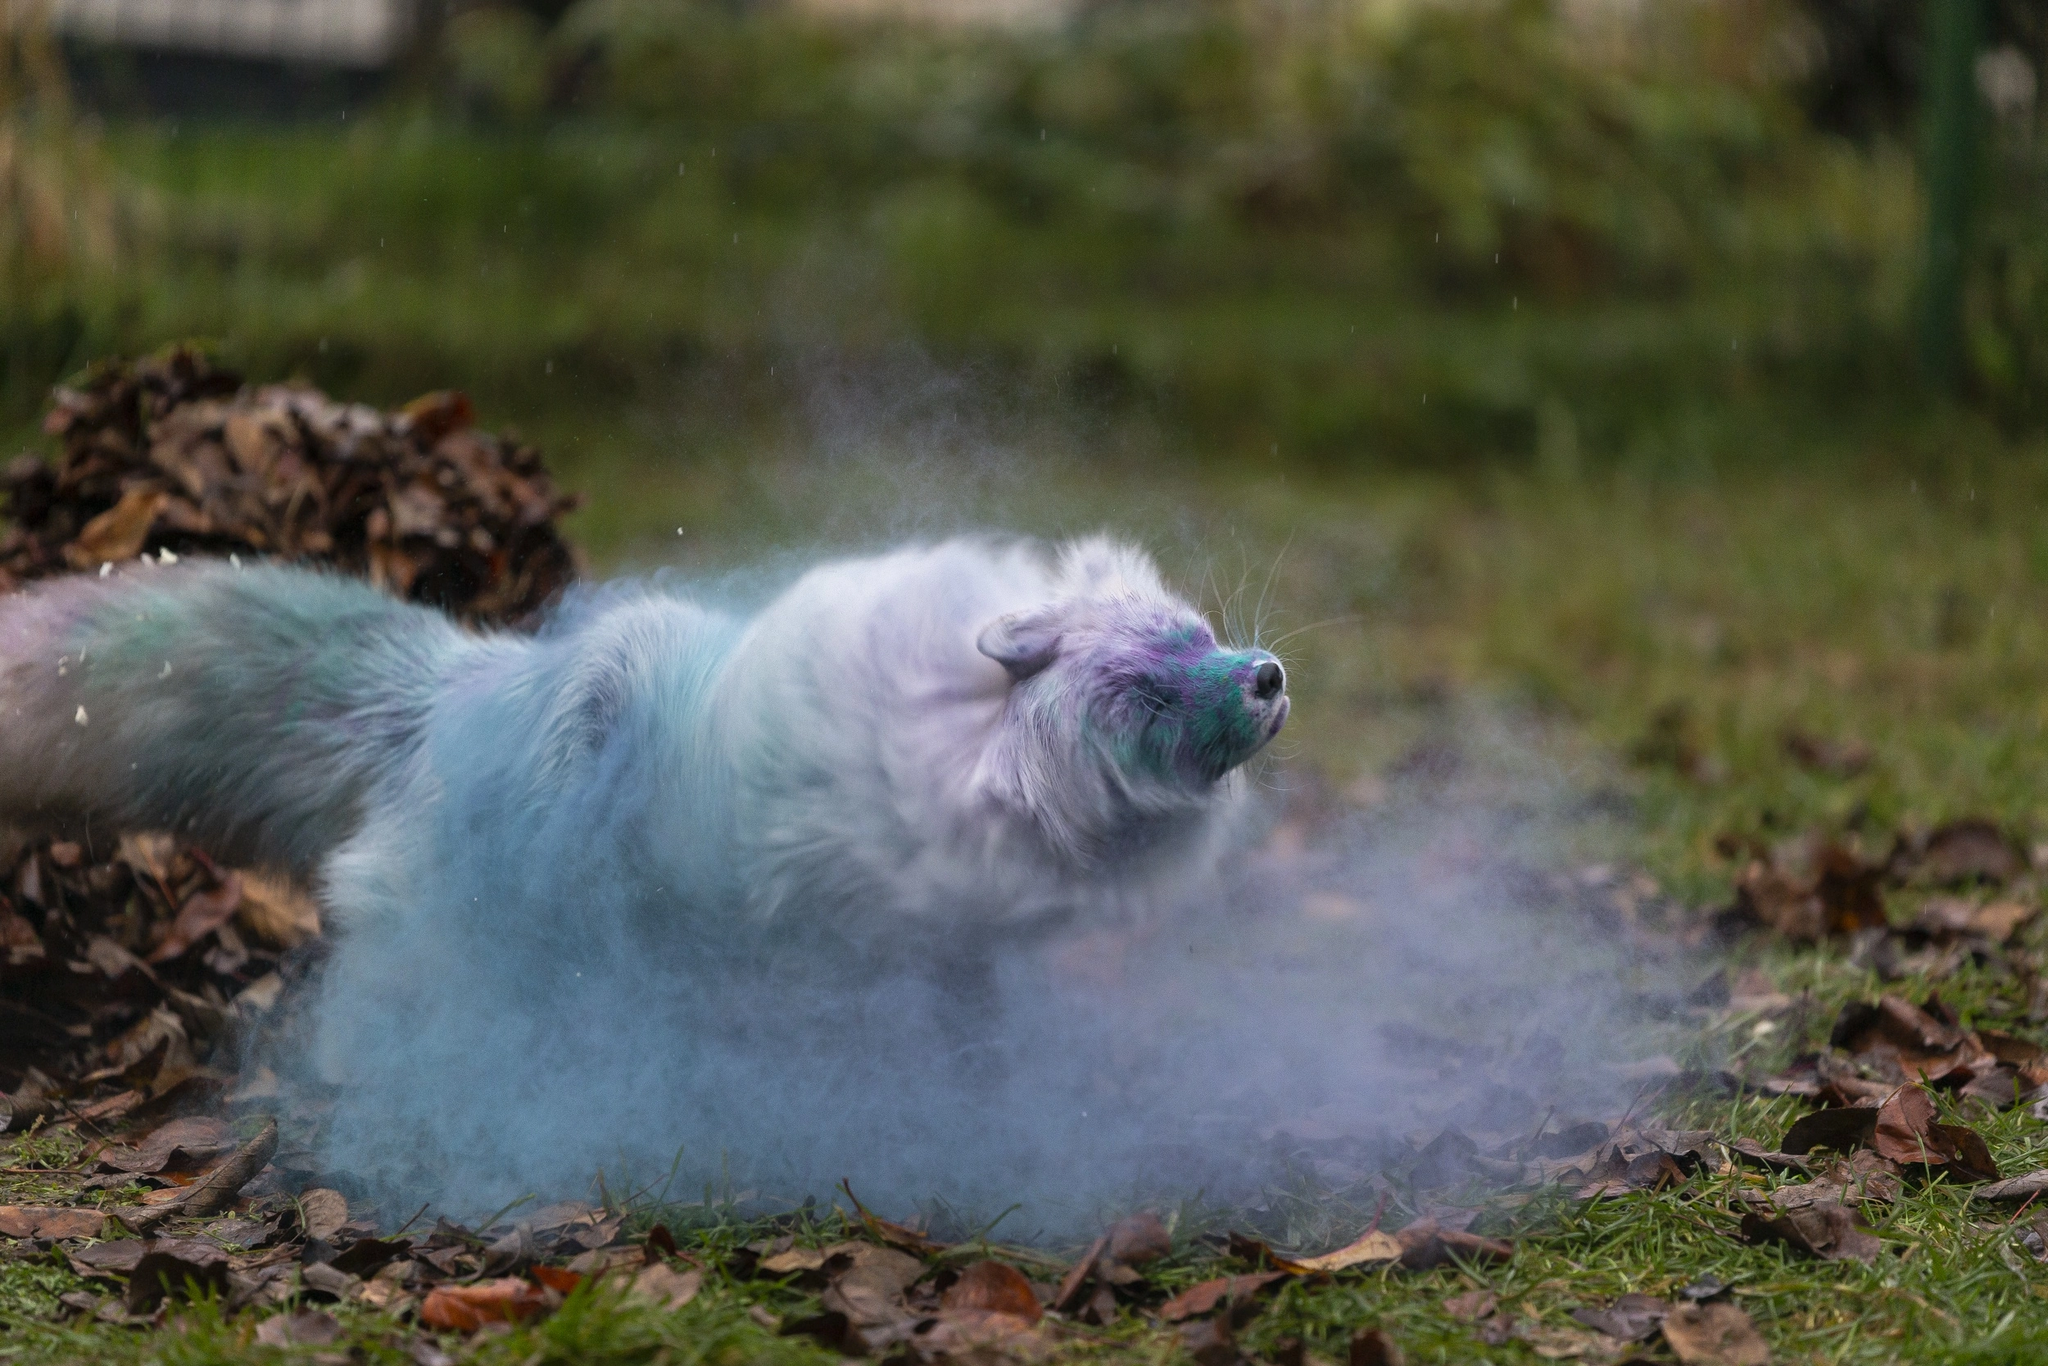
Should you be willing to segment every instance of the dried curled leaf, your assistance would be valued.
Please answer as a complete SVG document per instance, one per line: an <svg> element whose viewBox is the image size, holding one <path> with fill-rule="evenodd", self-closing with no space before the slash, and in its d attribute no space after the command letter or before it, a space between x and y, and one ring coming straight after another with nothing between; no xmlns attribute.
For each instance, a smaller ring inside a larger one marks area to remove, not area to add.
<svg viewBox="0 0 2048 1366"><path fill-rule="evenodd" d="M1248 1300L1276 1283L1287 1279L1287 1272L1268 1272L1216 1278L1202 1282L1169 1299L1158 1311L1161 1321L1172 1323L1210 1313L1222 1305Z"/></svg>
<svg viewBox="0 0 2048 1366"><path fill-rule="evenodd" d="M1399 1260L1406 1250L1395 1236L1373 1229L1346 1246L1318 1256L1295 1259L1292 1265L1313 1273L1326 1273L1366 1266L1380 1265Z"/></svg>
<svg viewBox="0 0 2048 1366"><path fill-rule="evenodd" d="M0 1234L10 1238L56 1240L98 1238L106 1224L106 1216L97 1210L85 1208L33 1207L0 1205Z"/></svg>
<svg viewBox="0 0 2048 1366"><path fill-rule="evenodd" d="M528 620L575 576L578 562L555 525L576 500L559 493L533 448L477 430L470 400L449 390L426 395L394 414L340 402L301 384L251 388L192 349L178 347L154 358L99 363L80 387L59 390L44 429L62 440L62 454L52 466L30 458L5 471L8 530L0 540L0 591L50 574L131 559L140 553L272 555L333 565L410 598L441 606L468 620L501 624Z"/></svg>
<svg viewBox="0 0 2048 1366"><path fill-rule="evenodd" d="M444 1331L473 1332L490 1322L520 1323L539 1317L555 1306L547 1291L521 1278L507 1277L466 1285L441 1285L430 1291L419 1313L424 1326Z"/></svg>
<svg viewBox="0 0 2048 1366"><path fill-rule="evenodd" d="M1742 1237L1751 1242L1780 1242L1823 1260L1853 1260L1872 1263L1882 1250L1882 1242L1873 1234L1859 1226L1852 1210L1836 1201L1800 1205L1772 1218L1753 1212L1744 1214L1741 1226Z"/></svg>
<svg viewBox="0 0 2048 1366"><path fill-rule="evenodd" d="M1731 1303L1719 1302L1674 1307L1662 1322L1664 1337L1684 1366L1768 1366L1771 1352L1746 1312Z"/></svg>
<svg viewBox="0 0 2048 1366"><path fill-rule="evenodd" d="M991 1260L983 1260L964 1268L955 1282L944 1291L941 1307L950 1310L978 1310L1011 1315L1035 1324L1044 1312L1028 1279L1013 1267Z"/></svg>

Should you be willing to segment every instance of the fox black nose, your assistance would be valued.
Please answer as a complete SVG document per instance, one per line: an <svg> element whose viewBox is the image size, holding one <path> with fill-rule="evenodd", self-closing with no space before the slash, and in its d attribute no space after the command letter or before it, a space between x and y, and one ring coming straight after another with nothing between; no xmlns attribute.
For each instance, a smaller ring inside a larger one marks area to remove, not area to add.
<svg viewBox="0 0 2048 1366"><path fill-rule="evenodd" d="M1262 700L1269 700L1279 694L1284 685L1285 679L1284 671L1277 661L1267 660L1258 665L1254 675L1254 692L1256 697Z"/></svg>

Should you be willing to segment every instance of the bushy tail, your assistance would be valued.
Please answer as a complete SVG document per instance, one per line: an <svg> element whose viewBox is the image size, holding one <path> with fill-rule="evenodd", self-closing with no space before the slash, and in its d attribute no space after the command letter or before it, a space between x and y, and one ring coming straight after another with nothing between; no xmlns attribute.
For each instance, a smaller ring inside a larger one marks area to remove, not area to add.
<svg viewBox="0 0 2048 1366"><path fill-rule="evenodd" d="M58 580L0 601L0 822L63 830L75 837L127 828L166 828L189 834L223 856L306 870L355 827L366 791L413 750L433 695L467 656L491 647L434 612L398 602L357 581L306 571L208 562L176 566L128 565L108 577Z"/></svg>

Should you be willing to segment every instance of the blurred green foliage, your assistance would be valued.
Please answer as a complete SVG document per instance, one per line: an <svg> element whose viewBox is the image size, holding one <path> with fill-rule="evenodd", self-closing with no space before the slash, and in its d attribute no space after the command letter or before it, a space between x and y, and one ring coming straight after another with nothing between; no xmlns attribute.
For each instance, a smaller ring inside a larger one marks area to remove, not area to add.
<svg viewBox="0 0 2048 1366"><path fill-rule="evenodd" d="M214 120L126 122L107 131L115 185L156 210L140 269L67 268L63 289L82 325L72 358L201 334L259 373L293 371L375 399L460 383L503 413L607 403L713 373L731 404L772 409L778 361L882 354L908 341L952 365L1098 413L1142 413L1194 448L1273 450L1335 462L1515 455L1569 468L1586 452L1669 462L1753 447L1758 428L1836 427L1853 411L1881 424L1916 401L1909 332L1921 216L1910 151L1882 138L1857 143L1810 128L1798 104L1800 17L1768 0L1563 12L1539 0L1377 7L1354 0L1105 0L1057 26L999 30L836 18L708 0L583 0L551 27L514 8L471 8L449 25L434 74L369 111L290 126ZM2035 422L2048 367L2048 253L2037 230L2044 162L2029 115L2005 124L1987 246L1972 278L1972 343L1983 395L2016 422Z"/></svg>
<svg viewBox="0 0 2048 1366"><path fill-rule="evenodd" d="M86 276L107 276L118 263L116 213L94 138L73 119L61 61L46 32L36 24L17 21L0 9L0 91L0 407L17 411L40 404L47 380L75 354L86 331L78 291Z"/></svg>
<svg viewBox="0 0 2048 1366"><path fill-rule="evenodd" d="M1977 268L1965 304L1973 373L1982 394L2009 424L2036 431L2048 425L2048 141L2039 125L2019 115L1997 120L1986 220L1982 227Z"/></svg>

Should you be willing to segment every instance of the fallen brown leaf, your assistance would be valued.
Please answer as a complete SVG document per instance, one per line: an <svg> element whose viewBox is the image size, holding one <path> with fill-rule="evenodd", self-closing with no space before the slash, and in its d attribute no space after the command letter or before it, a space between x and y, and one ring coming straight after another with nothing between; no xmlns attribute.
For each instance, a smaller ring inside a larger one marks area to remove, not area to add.
<svg viewBox="0 0 2048 1366"><path fill-rule="evenodd" d="M1852 934L1863 929L1887 927L1888 922L1881 890L1882 866L1865 863L1855 852L1831 841L1823 848L1820 858L1816 892L1821 902L1828 931L1837 934Z"/></svg>
<svg viewBox="0 0 2048 1366"><path fill-rule="evenodd" d="M95 569L104 562L132 559L141 552L156 517L170 499L170 495L161 488L144 485L128 490L115 505L89 520L63 552L65 563L77 570Z"/></svg>
<svg viewBox="0 0 2048 1366"><path fill-rule="evenodd" d="M1897 1199L1902 1190L1897 1164L1866 1148L1818 1167L1809 1181L1779 1186L1768 1194L1769 1202L1778 1209L1789 1210L1812 1204L1843 1204L1888 1203Z"/></svg>
<svg viewBox="0 0 2048 1366"><path fill-rule="evenodd" d="M438 390L421 395L403 405L400 412L412 431L422 442L431 445L450 433L474 425L476 415L472 402L463 392L452 390Z"/></svg>
<svg viewBox="0 0 2048 1366"><path fill-rule="evenodd" d="M1497 1294L1489 1290L1479 1289L1448 1298L1442 1304L1445 1313L1455 1319L1466 1322L1475 1322L1487 1318L1497 1310L1499 1302Z"/></svg>
<svg viewBox="0 0 2048 1366"><path fill-rule="evenodd" d="M2048 1050L2039 1044L2004 1032L1987 1029L1978 1029L1977 1036L1984 1049L2000 1061L2022 1068L2035 1066L2048 1057Z"/></svg>
<svg viewBox="0 0 2048 1366"><path fill-rule="evenodd" d="M169 1168L195 1170L235 1148L238 1144L229 1125L217 1117L191 1116L172 1120L152 1132L134 1147L111 1145L101 1150L97 1161L105 1170L133 1173L157 1173Z"/></svg>
<svg viewBox="0 0 2048 1366"><path fill-rule="evenodd" d="M421 1308L420 1319L425 1326L443 1331L472 1332L491 1322L521 1323L540 1316L552 1306L544 1290L521 1278L507 1277L466 1285L443 1285L432 1288Z"/></svg>
<svg viewBox="0 0 2048 1366"><path fill-rule="evenodd" d="M1752 1211L1742 1216L1741 1235L1752 1243L1776 1241L1823 1260L1852 1260L1873 1263L1883 1248L1880 1239L1858 1226L1853 1211L1841 1203L1824 1202L1801 1205L1770 1219Z"/></svg>
<svg viewBox="0 0 2048 1366"><path fill-rule="evenodd" d="M836 1245L827 1268L832 1280L820 1297L824 1310L842 1314L871 1347L878 1346L900 1331L906 1331L913 1319L904 1301L904 1292L923 1275L923 1262L897 1249L859 1242Z"/></svg>
<svg viewBox="0 0 2048 1366"><path fill-rule="evenodd" d="M1933 1097L1921 1086L1902 1087L1879 1107L1871 1146L1879 1155L1904 1165L1923 1165L1944 1168L1949 1175L1968 1182L1996 1180L1999 1174L1980 1135L1968 1127L1937 1122Z"/></svg>
<svg viewBox="0 0 2048 1366"><path fill-rule="evenodd" d="M86 1278L124 1276L132 1272L147 1249L147 1245L140 1239L119 1239L65 1251L66 1258L76 1274Z"/></svg>
<svg viewBox="0 0 2048 1366"><path fill-rule="evenodd" d="M1888 1043L1900 1049L1933 1055L1952 1049L1964 1040L1964 1030L1897 995L1885 994L1875 1003L1852 1002L1843 1008L1830 1033L1830 1044L1852 1053L1864 1053L1881 1043Z"/></svg>
<svg viewBox="0 0 2048 1366"><path fill-rule="evenodd" d="M825 1248L793 1248L763 1256L755 1266L754 1275L776 1277L811 1274L822 1271L831 1253Z"/></svg>
<svg viewBox="0 0 2048 1366"><path fill-rule="evenodd" d="M1995 1112L2011 1109L2033 1091L2033 1087L2024 1083L2017 1068L2001 1064L1978 1072L1957 1094Z"/></svg>
<svg viewBox="0 0 2048 1366"><path fill-rule="evenodd" d="M1399 1260L1406 1249L1395 1236L1373 1229L1346 1246L1319 1256L1294 1259L1293 1265L1312 1273L1327 1273L1364 1266L1379 1265Z"/></svg>
<svg viewBox="0 0 2048 1366"><path fill-rule="evenodd" d="M348 1220L348 1206L346 1198L341 1192L328 1188L312 1188L301 1193L297 1202L306 1237L330 1241L335 1234Z"/></svg>
<svg viewBox="0 0 2048 1366"><path fill-rule="evenodd" d="M623 1271L636 1271L641 1267L650 1264L642 1248L625 1246L590 1250L579 1254L569 1262L568 1269L588 1278L599 1278Z"/></svg>
<svg viewBox="0 0 2048 1366"><path fill-rule="evenodd" d="M947 1288L941 1299L941 1307L948 1310L976 1310L1009 1315L1034 1324L1040 1319L1043 1311L1029 1280L1013 1267L991 1260L982 1260L964 1268L955 1282Z"/></svg>
<svg viewBox="0 0 2048 1366"><path fill-rule="evenodd" d="M1868 864L1854 851L1832 840L1814 842L1800 849L1797 858L1754 860L1736 877L1735 920L1764 926L1795 942L1815 942L1831 935L1887 925L1881 889L1882 866Z"/></svg>
<svg viewBox="0 0 2048 1366"><path fill-rule="evenodd" d="M158 1239L148 1245L129 1274L124 1304L130 1314L147 1314L167 1297L182 1297L194 1285L203 1291L225 1292L228 1286L229 1257L219 1246L201 1239Z"/></svg>
<svg viewBox="0 0 2048 1366"><path fill-rule="evenodd" d="M346 1302L357 1298L364 1286L361 1278L341 1271L324 1262L305 1262L300 1267L301 1288L307 1293L336 1301Z"/></svg>
<svg viewBox="0 0 2048 1366"><path fill-rule="evenodd" d="M703 1273L694 1268L679 1272L663 1261L643 1266L634 1276L629 1291L632 1297L654 1303L658 1307L671 1311L681 1308L690 1303L702 1290ZM536 1265L533 1274L551 1287L565 1294L574 1289L574 1284L566 1287L550 1282L544 1274L553 1269Z"/></svg>
<svg viewBox="0 0 2048 1366"><path fill-rule="evenodd" d="M1595 1169L1595 1179L1577 1188L1574 1194L1580 1199L1622 1195L1635 1192L1665 1190L1686 1184L1687 1172L1670 1154L1650 1152L1629 1160L1613 1154Z"/></svg>
<svg viewBox="0 0 2048 1366"><path fill-rule="evenodd" d="M205 937L221 927L235 914L244 894L241 873L228 871L218 888L194 892L187 896L165 939L147 956L150 963L162 963L179 957Z"/></svg>
<svg viewBox="0 0 2048 1366"><path fill-rule="evenodd" d="M106 1216L97 1210L74 1208L9 1206L0 1206L0 1235L17 1239L38 1238L52 1240L98 1238L106 1224Z"/></svg>
<svg viewBox="0 0 2048 1366"><path fill-rule="evenodd" d="M150 548L266 555L328 563L413 597L440 600L468 619L500 622L526 617L555 594L574 573L577 561L555 526L574 501L556 491L536 450L477 430L470 401L453 391L427 395L393 415L338 402L302 384L250 387L194 351L182 348L134 362L96 364L79 386L59 388L44 428L63 439L58 462L18 461L4 473L11 527L0 543L0 589L68 568L90 570Z"/></svg>
<svg viewBox="0 0 2048 1366"><path fill-rule="evenodd" d="M1807 1053L1799 1056L1778 1072L1757 1080L1757 1088L1771 1095L1793 1095L1810 1098L1821 1096L1824 1085L1821 1075L1821 1057L1817 1054Z"/></svg>
<svg viewBox="0 0 2048 1366"><path fill-rule="evenodd" d="M1195 1285L1173 1297L1160 1307L1158 1314L1162 1321L1172 1323L1210 1313L1222 1305L1245 1302L1276 1283L1287 1279L1287 1272L1265 1272L1214 1278Z"/></svg>
<svg viewBox="0 0 2048 1366"><path fill-rule="evenodd" d="M1377 1328L1362 1328L1354 1332L1349 1343L1346 1366L1404 1366L1405 1357L1398 1345L1384 1330Z"/></svg>
<svg viewBox="0 0 2048 1366"><path fill-rule="evenodd" d="M1771 1352L1747 1314L1740 1307L1723 1302L1675 1306L1662 1323L1664 1337L1684 1366L1768 1366Z"/></svg>
<svg viewBox="0 0 2048 1366"><path fill-rule="evenodd" d="M256 1341L274 1347L307 1346L329 1346L339 1341L342 1335L341 1325L332 1315L316 1310L300 1310L273 1316L263 1321L256 1329Z"/></svg>
<svg viewBox="0 0 2048 1366"><path fill-rule="evenodd" d="M2003 1201L2026 1200L2048 1193L2048 1168L2027 1173L2008 1179L1994 1182L1981 1186L1972 1193L1975 1199L1989 1201Z"/></svg>
<svg viewBox="0 0 2048 1366"><path fill-rule="evenodd" d="M1107 1255L1124 1265L1134 1267L1144 1265L1171 1253L1171 1238L1163 1222L1152 1212L1142 1211L1124 1217L1111 1226L1107 1234Z"/></svg>
<svg viewBox="0 0 2048 1366"><path fill-rule="evenodd" d="M527 1273L529 1277L544 1288L566 1296L578 1289L584 1281L583 1275L573 1270L551 1266L543 1263L532 1266ZM339 1264L338 1257L335 1264Z"/></svg>
<svg viewBox="0 0 2048 1366"><path fill-rule="evenodd" d="M177 1199L128 1222L139 1231L162 1222L173 1216L204 1216L217 1213L230 1206L242 1188L259 1173L275 1153L280 1138L276 1119L267 1119L254 1137L239 1146L227 1157L178 1193Z"/></svg>
<svg viewBox="0 0 2048 1366"><path fill-rule="evenodd" d="M972 1364L1032 1360L1050 1350L1052 1345L1039 1331L1035 1320L1018 1315L978 1309L944 1309L936 1316L913 1324L903 1341L922 1362Z"/></svg>
<svg viewBox="0 0 2048 1366"><path fill-rule="evenodd" d="M1874 1108L1856 1107L1820 1109L1803 1116L1788 1129L1779 1147L1785 1153L1800 1157L1819 1148L1847 1151L1870 1143L1877 1120L1877 1112Z"/></svg>

